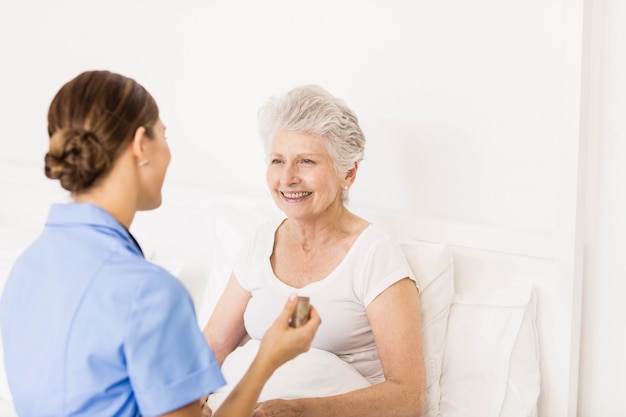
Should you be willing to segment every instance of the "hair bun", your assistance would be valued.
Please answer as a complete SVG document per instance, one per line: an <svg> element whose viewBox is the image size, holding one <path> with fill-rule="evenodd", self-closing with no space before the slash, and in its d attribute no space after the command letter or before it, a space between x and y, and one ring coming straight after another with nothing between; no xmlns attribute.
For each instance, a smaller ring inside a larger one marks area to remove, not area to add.
<svg viewBox="0 0 626 417"><path fill-rule="evenodd" d="M51 136L49 150L45 157L45 173L48 178L60 180L62 187L73 193L82 191L91 186L98 176L109 169L111 162L109 155L105 150L96 134L87 130L66 128L58 130Z"/></svg>

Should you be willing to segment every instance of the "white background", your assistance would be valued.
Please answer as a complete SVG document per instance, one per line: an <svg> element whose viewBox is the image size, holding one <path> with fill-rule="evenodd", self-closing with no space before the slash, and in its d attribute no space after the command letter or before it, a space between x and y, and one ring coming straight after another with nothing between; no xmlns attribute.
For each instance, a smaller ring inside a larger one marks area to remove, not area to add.
<svg viewBox="0 0 626 417"><path fill-rule="evenodd" d="M256 110L267 98L301 84L318 83L345 100L358 115L369 144L351 196L353 204L454 221L480 224L502 229L555 235L556 251L566 261L555 271L572 306L574 346L580 333L579 372L573 371L571 415L608 417L626 415L622 397L626 389L626 308L622 299L625 292L626 176L626 2L614 0L441 0L227 1L223 0L135 1L28 1L4 0L0 6L0 160L40 166L47 148L46 113L51 98L64 82L87 69L109 69L137 79L157 98L173 155L167 182L204 184L214 190L253 196L266 196L263 155L256 129ZM0 195L0 204L28 204L14 201Z"/></svg>

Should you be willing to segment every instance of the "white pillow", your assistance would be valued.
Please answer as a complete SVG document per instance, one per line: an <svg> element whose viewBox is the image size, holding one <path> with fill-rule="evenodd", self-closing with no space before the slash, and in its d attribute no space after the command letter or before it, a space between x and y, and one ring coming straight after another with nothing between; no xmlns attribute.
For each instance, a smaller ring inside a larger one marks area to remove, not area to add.
<svg viewBox="0 0 626 417"><path fill-rule="evenodd" d="M323 397L345 393L370 386L369 382L353 367L332 353L311 347L307 352L303 353L279 367L265 384L258 400L263 401L279 398L285 399ZM227 382L226 386L222 387L209 397L208 403L211 409L215 411L234 387L240 380L248 369L259 349L260 341L251 339L244 345L239 347L228 356L222 366L222 372Z"/></svg>
<svg viewBox="0 0 626 417"><path fill-rule="evenodd" d="M420 289L420 299L422 311L422 321L423 343L427 377L426 397L423 417L434 417L439 415L440 381L450 309L454 294L453 259L446 244L422 242L413 240L400 242Z"/></svg>
<svg viewBox="0 0 626 417"><path fill-rule="evenodd" d="M539 352L536 325L536 302L532 286L525 286L501 289L479 294L456 295L451 309L441 383L441 417L536 417L538 413L537 403L540 391L540 375Z"/></svg>

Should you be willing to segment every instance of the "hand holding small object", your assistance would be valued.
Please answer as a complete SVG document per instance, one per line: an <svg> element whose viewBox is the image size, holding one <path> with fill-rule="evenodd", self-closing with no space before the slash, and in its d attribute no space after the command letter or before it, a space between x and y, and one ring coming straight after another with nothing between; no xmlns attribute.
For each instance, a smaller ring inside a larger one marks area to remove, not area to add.
<svg viewBox="0 0 626 417"><path fill-rule="evenodd" d="M290 319L290 326L296 328L301 326L308 321L310 316L310 312L309 297L298 296L298 302L295 310Z"/></svg>

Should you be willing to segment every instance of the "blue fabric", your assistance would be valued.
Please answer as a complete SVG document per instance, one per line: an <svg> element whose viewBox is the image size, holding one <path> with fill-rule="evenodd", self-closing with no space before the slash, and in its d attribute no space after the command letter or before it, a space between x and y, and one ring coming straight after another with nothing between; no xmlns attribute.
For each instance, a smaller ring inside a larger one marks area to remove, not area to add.
<svg viewBox="0 0 626 417"><path fill-rule="evenodd" d="M181 283L162 268L145 260L141 250L127 230L105 211L90 204L62 204L52 206L43 233L19 258L11 271L0 301L0 323L4 346L6 371L17 413L24 416L119 416L158 415L180 408L225 384L218 365L197 324L192 300Z"/></svg>

